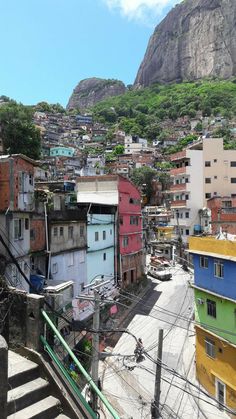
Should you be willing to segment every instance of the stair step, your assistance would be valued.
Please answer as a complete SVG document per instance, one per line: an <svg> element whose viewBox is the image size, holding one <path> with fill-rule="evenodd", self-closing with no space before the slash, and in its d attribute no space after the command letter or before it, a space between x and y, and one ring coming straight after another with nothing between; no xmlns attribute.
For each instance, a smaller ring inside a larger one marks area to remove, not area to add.
<svg viewBox="0 0 236 419"><path fill-rule="evenodd" d="M8 416L7 419L50 419L57 416L59 405L60 407L60 401L54 397L53 396L49 396L49 397L43 399L19 411Z"/></svg>
<svg viewBox="0 0 236 419"><path fill-rule="evenodd" d="M9 388L12 389L38 377L39 375L39 368L37 364L11 351L9 351L8 364L8 378Z"/></svg>
<svg viewBox="0 0 236 419"><path fill-rule="evenodd" d="M44 398L49 395L49 383L45 380L40 377L36 379L28 382L9 391L8 392L8 415L23 409L31 404L38 402L40 399Z"/></svg>
<svg viewBox="0 0 236 419"><path fill-rule="evenodd" d="M69 417L63 414L58 415L56 418L53 419L71 419Z"/></svg>

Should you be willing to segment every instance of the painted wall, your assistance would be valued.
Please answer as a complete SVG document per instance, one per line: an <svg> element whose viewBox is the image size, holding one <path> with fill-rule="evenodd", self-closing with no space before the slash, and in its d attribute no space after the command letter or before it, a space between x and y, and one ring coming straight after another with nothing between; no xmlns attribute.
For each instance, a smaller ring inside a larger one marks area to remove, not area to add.
<svg viewBox="0 0 236 419"><path fill-rule="evenodd" d="M99 276L104 275L106 280L106 274L108 279L114 277L114 214L88 214L87 237L88 244L87 255L87 279L88 283L92 281L96 275L99 279ZM98 233L98 239L99 240L95 241L95 233Z"/></svg>
<svg viewBox="0 0 236 419"><path fill-rule="evenodd" d="M217 328L217 330L212 330L213 333L218 335L236 345L236 301L234 303L223 298L220 298L205 292L196 289L194 290L195 302L195 318L196 322L200 322L203 327L211 326ZM207 298L215 302L216 302L216 318L213 317L207 314ZM204 304L199 304L198 299L204 300ZM227 334L224 330L228 332Z"/></svg>
<svg viewBox="0 0 236 419"><path fill-rule="evenodd" d="M52 255L51 260L51 276L53 280L66 281L70 280L74 282L74 298L81 292L81 284L86 284L87 277L86 270L86 250L78 250L76 251L70 251L58 254L59 255ZM47 284L50 285L50 280Z"/></svg>
<svg viewBox="0 0 236 419"><path fill-rule="evenodd" d="M206 193L211 193L211 196L214 196L215 191L217 196L221 195L225 196L229 195L230 197L235 185L230 182L232 177L236 178L236 167L231 167L231 161L236 161L236 150L223 150L223 138L209 138L204 140L203 157L204 162L207 161L211 161L211 166L206 168L204 163L204 177L211 178L211 183L209 184L204 183L204 197ZM204 205L206 207L206 199Z"/></svg>
<svg viewBox="0 0 236 419"><path fill-rule="evenodd" d="M215 258L211 257L208 257L208 268L200 268L200 255L193 255L194 273L194 281L196 286L200 287L218 294L229 298L236 299L236 262L233 262L217 258L219 260L223 263L224 267L224 278L219 278L214 276L214 264Z"/></svg>
<svg viewBox="0 0 236 419"><path fill-rule="evenodd" d="M52 147L50 150L50 156L55 156L53 157L60 156L64 156L66 157L73 156L75 151L74 148L70 147Z"/></svg>
<svg viewBox="0 0 236 419"><path fill-rule="evenodd" d="M0 210L5 210L10 206L12 210L22 210L33 211L33 197L34 185L30 183L29 179L29 175L31 176L31 180L33 184L34 165L28 161L23 159L20 157L13 157L6 159L0 159ZM24 172L24 179L21 177Z"/></svg>
<svg viewBox="0 0 236 419"><path fill-rule="evenodd" d="M128 180L122 177L119 177L119 182L118 186L119 192L119 238L120 251L121 255L137 252L142 250L142 228L141 205L141 198L139 190ZM131 224L131 217L135 217L136 215L138 224ZM128 245L124 246L123 238L128 236Z"/></svg>
<svg viewBox="0 0 236 419"><path fill-rule="evenodd" d="M62 252L66 250L74 249L78 248L82 248L86 246L86 226L85 222L81 221L72 221L68 222L64 221L59 221L54 223L52 222L50 226L50 249L52 253ZM73 236L70 238L69 231L72 226L73 228ZM82 234L80 227L84 228ZM60 228L63 228L63 235L61 232Z"/></svg>
<svg viewBox="0 0 236 419"><path fill-rule="evenodd" d="M231 408L236 409L236 348L228 344L200 328L196 327L196 371L197 377L202 386L213 396L216 397L216 378L220 379L226 386L226 405ZM207 355L205 349L205 338L210 338L215 344L216 352L216 356L214 359Z"/></svg>

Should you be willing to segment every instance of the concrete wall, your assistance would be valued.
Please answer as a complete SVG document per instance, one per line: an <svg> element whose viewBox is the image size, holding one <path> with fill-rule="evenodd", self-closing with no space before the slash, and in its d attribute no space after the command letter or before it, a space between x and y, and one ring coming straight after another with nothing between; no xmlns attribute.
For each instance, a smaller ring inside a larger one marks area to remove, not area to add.
<svg viewBox="0 0 236 419"><path fill-rule="evenodd" d="M8 381L8 347L6 342L4 338L0 335L0 366L1 364L0 373L0 396L1 418L3 419L7 419L8 414L7 413L7 403Z"/></svg>
<svg viewBox="0 0 236 419"><path fill-rule="evenodd" d="M206 193L211 193L211 196L214 196L214 192L216 192L216 195L231 196L231 193L235 193L235 184L231 183L231 178L236 178L236 167L231 167L230 162L232 161L236 161L236 150L224 150L223 145L223 138L209 138L203 140L203 161L211 161L211 166L206 168L204 163L204 178L211 178L211 183L209 184L204 183L204 198ZM206 199L204 202L204 206L206 206Z"/></svg>
<svg viewBox="0 0 236 419"><path fill-rule="evenodd" d="M142 247L142 228L141 205L141 198L139 190L129 181L121 177L119 180L119 241L120 251L121 255L125 255L131 253L141 251ZM131 217L137 217L137 224L131 224ZM124 247L124 237L128 237L128 245Z"/></svg>
<svg viewBox="0 0 236 419"><path fill-rule="evenodd" d="M74 221L68 222L64 221L59 221L55 222L51 222L50 229L50 249L52 253L56 253L66 251L71 249L82 248L86 246L86 226L85 222L81 221ZM69 232L71 226L73 229L73 237L70 239ZM61 234L61 227L63 230L63 234ZM83 228L83 235L80 228ZM57 233L55 236L55 227L56 229Z"/></svg>
<svg viewBox="0 0 236 419"><path fill-rule="evenodd" d="M66 281L70 281L70 280L74 282L74 297L78 295L81 291L81 284L86 284L87 279L86 258L86 253L85 249L80 249L82 250L70 251L61 253L57 255L52 255L51 260L51 277L55 280ZM48 283L50 286L50 281Z"/></svg>
<svg viewBox="0 0 236 419"><path fill-rule="evenodd" d="M87 265L87 273L88 283L93 280L94 276L106 275L110 278L114 277L114 215L110 214L89 214L88 217L88 221L87 232L88 236ZM95 241L95 233L98 233L98 241Z"/></svg>
<svg viewBox="0 0 236 419"><path fill-rule="evenodd" d="M200 287L218 294L232 299L236 299L236 262L226 260L218 258L223 264L224 268L224 278L219 278L214 276L214 262L216 258L208 257L208 268L200 268L200 255L193 255L194 273L194 281L196 286Z"/></svg>
<svg viewBox="0 0 236 419"><path fill-rule="evenodd" d="M197 377L201 385L214 397L216 396L216 380L218 379L226 385L226 405L232 409L236 409L236 348L231 345L226 343L215 336L196 326L196 371ZM216 356L214 359L207 355L205 349L205 338L210 338L215 344L216 352Z"/></svg>
<svg viewBox="0 0 236 419"><path fill-rule="evenodd" d="M223 298L217 297L206 292L198 291L200 290L194 289L195 301L195 320L202 324L211 326L222 330L212 330L213 332L227 340L236 345L236 337L235 333L236 317L235 312L236 306L236 302L234 303ZM216 302L216 318L212 317L207 314L207 299L209 299ZM198 299L204 300L204 304L199 304ZM224 332L224 330L230 332L228 333Z"/></svg>

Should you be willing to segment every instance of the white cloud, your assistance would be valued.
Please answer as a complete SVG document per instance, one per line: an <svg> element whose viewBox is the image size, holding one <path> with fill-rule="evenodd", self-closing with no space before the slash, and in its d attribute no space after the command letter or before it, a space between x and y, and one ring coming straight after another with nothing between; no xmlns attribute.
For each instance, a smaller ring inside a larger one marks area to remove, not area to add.
<svg viewBox="0 0 236 419"><path fill-rule="evenodd" d="M151 23L157 16L161 16L165 8L169 6L169 7L173 6L182 0L103 0L108 7L112 10L113 9L118 10L124 16L130 19L135 20Z"/></svg>

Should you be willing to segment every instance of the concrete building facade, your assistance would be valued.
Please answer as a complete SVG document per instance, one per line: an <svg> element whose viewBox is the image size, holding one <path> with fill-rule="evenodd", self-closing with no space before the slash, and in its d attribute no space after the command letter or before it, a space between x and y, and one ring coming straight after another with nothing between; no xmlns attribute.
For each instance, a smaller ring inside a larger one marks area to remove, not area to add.
<svg viewBox="0 0 236 419"><path fill-rule="evenodd" d="M215 196L228 196L235 195L232 193L236 179L236 150L224 150L222 138L206 138L198 141L189 146L183 151L171 155L171 160L175 167L170 172L172 183L170 190L172 195L171 204L172 213L171 224L175 225L177 234L182 236L183 240L187 241L189 235L203 231L210 231L209 219L207 217L202 220L199 213L203 208L207 207L207 200Z"/></svg>
<svg viewBox="0 0 236 419"><path fill-rule="evenodd" d="M208 392L218 400L219 406L222 410L225 405L232 409L236 410L236 340L235 336L236 304L236 241L220 240L213 237L206 238L195 237L191 237L189 241L189 250L193 256L194 272L195 315L196 325L196 371L197 377L201 385L205 387Z"/></svg>

